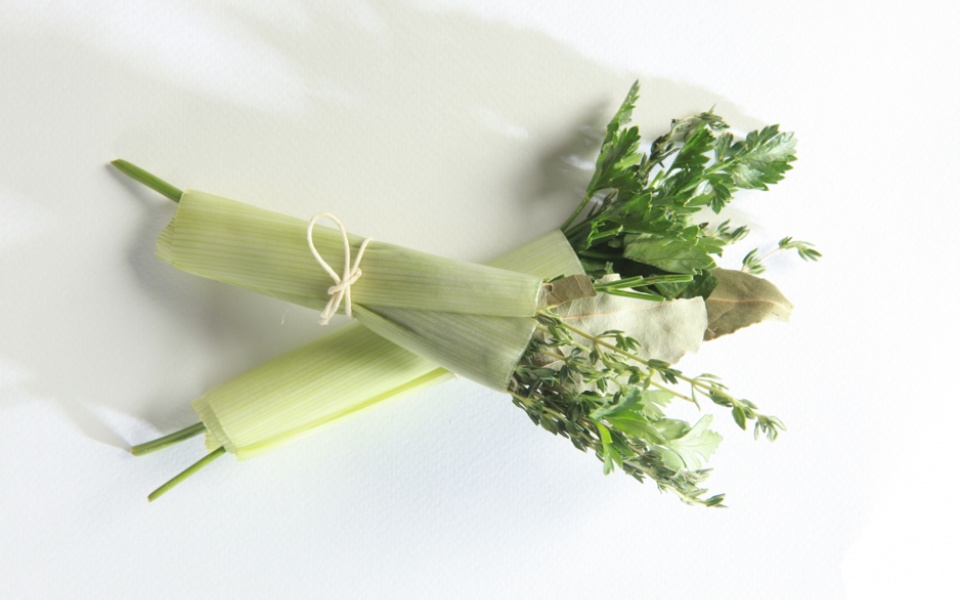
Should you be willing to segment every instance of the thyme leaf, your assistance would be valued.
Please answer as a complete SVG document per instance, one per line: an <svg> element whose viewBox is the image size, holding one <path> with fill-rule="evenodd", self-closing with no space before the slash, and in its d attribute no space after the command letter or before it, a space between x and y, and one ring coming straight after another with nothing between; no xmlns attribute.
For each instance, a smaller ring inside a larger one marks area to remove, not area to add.
<svg viewBox="0 0 960 600"><path fill-rule="evenodd" d="M553 434L568 438L577 449L593 452L603 463L605 474L618 468L640 481L650 479L662 490L673 492L686 503L722 506L723 495L708 495L702 484L709 472L702 464L715 450L720 440L720 435L709 429L710 417L704 417L694 425L665 415L670 402L677 400L696 403L697 396L704 396L719 406L730 409L734 421L743 429L752 420L757 434L763 433L773 440L784 427L780 419L762 414L751 401L733 396L716 376L708 374L690 377L663 361L643 357L640 342L621 331L605 331L596 335L572 325L551 310L542 310L538 316L540 334L533 339L509 385L514 404L523 409L532 421ZM556 359L548 366L542 366L540 358L546 355Z"/></svg>

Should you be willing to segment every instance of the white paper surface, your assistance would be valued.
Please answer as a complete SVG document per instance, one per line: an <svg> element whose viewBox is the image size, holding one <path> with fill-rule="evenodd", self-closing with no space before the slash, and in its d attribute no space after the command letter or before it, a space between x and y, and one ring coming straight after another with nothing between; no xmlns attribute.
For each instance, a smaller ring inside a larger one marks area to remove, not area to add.
<svg viewBox="0 0 960 600"><path fill-rule="evenodd" d="M42 3L13 0L0 5L0 569L4 598L575 598L599 595L632 598L949 598L952 539L959 533L952 492L958 405L950 380L955 360L956 170L958 151L957 9L950 3L593 2L459 2L137 2ZM637 118L647 136L659 135L671 118L712 107L742 131L772 121L798 133L800 161L770 193L744 195L736 204L743 221L757 224L750 247L791 235L816 243L826 256L817 266L779 256L768 272L796 306L791 324L764 324L708 344L681 367L719 373L733 389L785 420L790 430L773 445L739 433L725 414L715 420L724 438L709 489L728 493L729 511L692 508L622 475L603 477L600 463L532 425L506 398L461 380L361 413L287 449L241 464L225 456L153 505L144 496L203 453L199 438L153 456L133 458L126 448L194 422L188 403L209 387L324 332L304 310L177 272L152 257L154 239L173 211L167 200L125 180L105 164L125 157L176 183L306 217L321 209L335 213L356 233L468 260L484 261L555 227L575 205L604 124L635 77L643 84Z"/></svg>

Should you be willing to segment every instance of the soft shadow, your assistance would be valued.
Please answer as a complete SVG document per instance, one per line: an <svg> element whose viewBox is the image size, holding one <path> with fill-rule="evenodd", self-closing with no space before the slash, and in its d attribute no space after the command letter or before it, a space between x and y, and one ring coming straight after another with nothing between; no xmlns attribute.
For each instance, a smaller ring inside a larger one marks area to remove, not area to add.
<svg viewBox="0 0 960 600"><path fill-rule="evenodd" d="M611 71L543 34L452 12L432 13L401 2L380 5L364 23L346 7L303 1L303 22L282 24L236 7L229 29L244 43L276 58L295 79L274 93L292 96L274 110L188 85L150 67L118 59L129 39L94 30L87 36L65 34L53 27L8 35L0 41L0 65L30 59L41 76L8 86L0 105L9 120L45 126L15 128L0 149L3 183L20 197L57 210L41 239L32 238L0 260L3 267L34 259L43 274L15 271L12 284L31 291L7 312L0 352L25 366L32 378L22 384L32 397L54 398L84 435L115 446L122 438L90 410L96 405L131 414L167 431L190 423L187 402L217 383L318 335L313 315L305 310L178 272L153 258L155 238L174 210L169 201L102 167L113 158L127 158L185 188L196 187L291 214L310 215L320 207L335 212L357 232L457 258L483 260L556 227L574 206L590 173L576 165L593 157L605 123L636 75ZM717 95L699 87L640 75L643 95L636 117L648 138L663 132L673 117L719 105L733 108L723 113L735 126L751 127L754 123ZM112 298L106 291L134 277L140 288ZM98 267L110 253L123 253L118 273ZM44 164L70 165L58 178L45 177ZM51 237L71 250L66 256L48 251ZM55 98L45 106L32 101L38 97ZM137 298L146 309L129 305Z"/></svg>

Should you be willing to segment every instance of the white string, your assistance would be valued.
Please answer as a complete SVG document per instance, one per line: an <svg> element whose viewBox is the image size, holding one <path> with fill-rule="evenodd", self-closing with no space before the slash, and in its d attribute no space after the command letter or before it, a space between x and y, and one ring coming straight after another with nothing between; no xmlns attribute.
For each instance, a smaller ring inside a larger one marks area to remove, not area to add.
<svg viewBox="0 0 960 600"><path fill-rule="evenodd" d="M320 212L313 216L308 224L307 239L311 251L318 262L335 282L327 291L330 297L321 315L320 324L327 325L343 301L346 318L352 318L351 287L361 277L362 272L359 266L365 250L372 238L365 238L358 249L355 261L351 264L351 252L349 239L346 229L340 220L330 213ZM324 217L334 222L341 232L344 250L344 263L342 275L338 275L320 255L314 245L313 236L314 225Z"/></svg>

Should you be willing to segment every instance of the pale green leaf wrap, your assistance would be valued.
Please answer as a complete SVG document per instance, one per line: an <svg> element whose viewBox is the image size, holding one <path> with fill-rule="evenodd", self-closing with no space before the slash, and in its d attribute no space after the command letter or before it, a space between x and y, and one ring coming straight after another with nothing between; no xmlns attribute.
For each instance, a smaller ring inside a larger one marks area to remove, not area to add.
<svg viewBox="0 0 960 600"><path fill-rule="evenodd" d="M360 307L354 310L358 320L372 330L411 351L428 358L447 369L498 391L505 391L509 381L530 341L536 327L535 319L469 315L385 308L371 309ZM491 263L496 266L538 275L543 279L551 279L558 276L582 274L583 270L579 260L561 232L557 230Z"/></svg>
<svg viewBox="0 0 960 600"><path fill-rule="evenodd" d="M537 309L544 278L583 273L581 264L561 232L556 231L486 266L438 257L375 241L368 245L361 264L363 275L352 288L353 312L360 322L378 334L444 368L499 391L504 391L536 327L532 316ZM334 282L313 257L306 242L307 222L205 193L189 191L182 195L176 214L158 240L157 256L188 272L314 308L323 308L328 298L326 290ZM316 227L313 240L322 257L333 266L343 264L342 238L336 230ZM352 246L359 247L361 240L351 235Z"/></svg>
<svg viewBox="0 0 960 600"><path fill-rule="evenodd" d="M243 459L258 455L281 444L290 442L326 423L386 399L441 381L451 375L431 362L399 347L353 322L310 344L282 355L212 389L191 404L207 428L207 446L212 449L221 446Z"/></svg>
<svg viewBox="0 0 960 600"><path fill-rule="evenodd" d="M181 197L176 214L158 240L156 256L178 268L193 274L246 288L312 308L323 309L329 298L327 290L335 283L310 252L306 239L307 221L201 192L185 191ZM542 280L528 274L444 258L373 240L366 249L360 265L363 275L351 288L353 302L370 308L388 307L471 314L518 317L535 315ZM343 264L343 243L340 231L316 225L313 234L314 244L322 257L339 274ZM351 255L355 256L363 238L350 235Z"/></svg>
<svg viewBox="0 0 960 600"><path fill-rule="evenodd" d="M192 404L207 428L207 444L211 449L221 446L243 459L255 456L312 432L316 427L376 403L443 380L452 374L432 361L410 352L357 324L349 324L308 345L285 354L211 390ZM496 365L497 370L512 373L530 338L533 320L528 318L477 317L436 313L444 318L470 318L472 336L494 336L495 342L484 343L484 338L458 339L456 333L438 328L432 331L434 342L447 349L458 344L467 350L459 351L459 360L468 363ZM545 279L582 271L579 261L561 232L555 231L491 262L499 268L512 268ZM499 350L503 338L512 336L498 331L505 321L514 322L506 330L512 333L520 323L526 337L510 339L510 352ZM512 348L521 341L524 345L518 352Z"/></svg>

